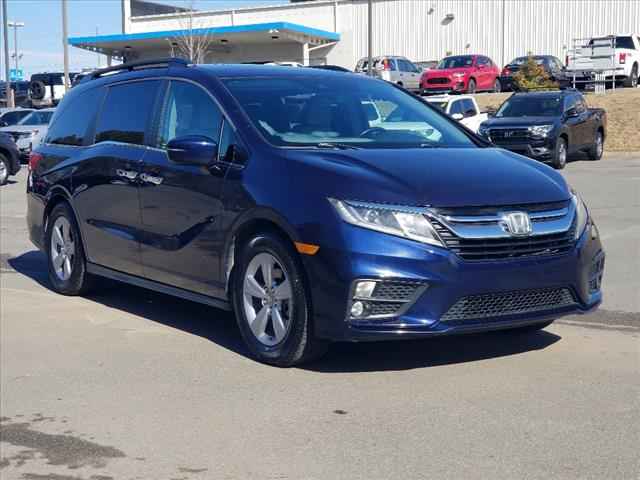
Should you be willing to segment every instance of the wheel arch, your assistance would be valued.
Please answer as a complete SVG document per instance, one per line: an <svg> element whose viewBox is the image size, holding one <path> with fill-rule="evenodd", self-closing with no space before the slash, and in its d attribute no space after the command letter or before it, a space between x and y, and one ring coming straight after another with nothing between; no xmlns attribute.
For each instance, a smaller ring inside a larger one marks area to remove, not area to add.
<svg viewBox="0 0 640 480"><path fill-rule="evenodd" d="M234 224L230 230L225 241L223 261L221 263L222 273L221 278L223 278L225 283L225 292L229 295L232 282L232 278L235 272L234 268L238 246L243 244L251 235L260 232L268 231L274 233L280 237L292 247L296 252L295 244L298 240L298 235L292 225L277 213L270 209L256 209L241 216Z"/></svg>
<svg viewBox="0 0 640 480"><path fill-rule="evenodd" d="M56 206L63 202L68 204L75 218L80 233L80 237L84 251L87 252L81 221L73 203L71 194L69 193L67 189L60 185L55 185L46 196L46 204L44 209L42 223L43 227L43 237L47 236L44 234L48 227L48 219L51 213Z"/></svg>

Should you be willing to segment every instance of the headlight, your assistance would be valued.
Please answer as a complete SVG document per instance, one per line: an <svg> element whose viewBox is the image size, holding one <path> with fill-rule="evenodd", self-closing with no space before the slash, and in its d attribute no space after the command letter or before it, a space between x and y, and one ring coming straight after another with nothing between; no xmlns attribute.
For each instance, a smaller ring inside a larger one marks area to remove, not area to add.
<svg viewBox="0 0 640 480"><path fill-rule="evenodd" d="M410 239L431 245L444 246L437 234L423 213L418 210L407 207L403 207L338 200L329 198L329 200L336 209L339 215L345 222L361 227Z"/></svg>
<svg viewBox="0 0 640 480"><path fill-rule="evenodd" d="M465 74L464 72L457 72L452 74L452 76L455 78L462 78L466 75Z"/></svg>
<svg viewBox="0 0 640 480"><path fill-rule="evenodd" d="M482 124L479 126L478 133L479 135L484 137L487 138L488 138L489 134L488 135L489 128L486 126Z"/></svg>
<svg viewBox="0 0 640 480"><path fill-rule="evenodd" d="M572 201L575 207L576 213L576 224L575 239L580 238L586 227L588 223L589 219L589 214L585 204L583 200L574 192L572 197Z"/></svg>
<svg viewBox="0 0 640 480"><path fill-rule="evenodd" d="M554 126L552 125L538 125L534 126L528 127L528 131L532 137L537 138L543 138L547 137L549 133L553 130Z"/></svg>

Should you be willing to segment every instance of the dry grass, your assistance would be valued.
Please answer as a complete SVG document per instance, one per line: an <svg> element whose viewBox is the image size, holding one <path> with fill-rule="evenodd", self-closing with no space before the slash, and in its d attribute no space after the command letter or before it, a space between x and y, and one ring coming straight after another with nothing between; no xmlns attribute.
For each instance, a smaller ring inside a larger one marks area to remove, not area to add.
<svg viewBox="0 0 640 480"><path fill-rule="evenodd" d="M604 95L586 94L587 101L590 106L606 109L608 119L607 138L604 148L608 151L640 152L640 89L618 89L614 92L609 91ZM476 99L481 109L491 106L497 108L511 93L502 93L500 94L482 94L476 95Z"/></svg>

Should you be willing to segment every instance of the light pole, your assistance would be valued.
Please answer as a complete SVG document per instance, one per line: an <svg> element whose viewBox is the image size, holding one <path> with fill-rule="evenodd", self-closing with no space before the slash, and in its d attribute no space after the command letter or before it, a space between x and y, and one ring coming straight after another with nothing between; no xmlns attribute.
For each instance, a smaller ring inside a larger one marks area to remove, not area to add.
<svg viewBox="0 0 640 480"><path fill-rule="evenodd" d="M8 43L8 30L7 7L7 0L2 0L3 29L3 42L4 46L5 66L5 78L6 82L5 87L6 102L8 107L15 107L13 95L11 95L10 82L10 65Z"/></svg>
<svg viewBox="0 0 640 480"><path fill-rule="evenodd" d="M18 49L17 32L18 28L25 26L24 22L8 21L8 26L14 28L14 56L15 62L16 76L19 68L19 60Z"/></svg>
<svg viewBox="0 0 640 480"><path fill-rule="evenodd" d="M373 72L373 67L372 62L373 56L372 52L373 46L373 27L372 23L373 15L373 8L372 4L373 0L368 0L368 52L367 75L371 76Z"/></svg>
<svg viewBox="0 0 640 480"><path fill-rule="evenodd" d="M62 35L63 47L64 69L64 79L65 93L70 88L69 73L69 65L68 44L67 39L68 35L67 30L67 0L62 0L61 4L62 8Z"/></svg>

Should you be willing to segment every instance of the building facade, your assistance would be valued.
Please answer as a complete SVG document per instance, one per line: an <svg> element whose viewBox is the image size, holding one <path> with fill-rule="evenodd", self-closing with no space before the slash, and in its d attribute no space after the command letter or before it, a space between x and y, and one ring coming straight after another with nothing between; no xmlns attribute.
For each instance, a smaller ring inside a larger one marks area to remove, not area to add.
<svg viewBox="0 0 640 480"><path fill-rule="evenodd" d="M405 56L414 61L438 60L449 54L484 53L502 66L514 57L532 53L554 55L564 60L567 50L572 48L574 39L599 35L640 33L640 0L372 0L373 55L393 54ZM318 0L280 5L229 10L195 12L155 10L145 0L143 8L136 4L137 0L122 0L123 33L105 36L69 39L72 45L122 58L143 59L171 55L182 36L196 32L211 38L205 62L220 63L275 61L294 61L313 64L334 64L353 69L358 59L367 56L368 0Z"/></svg>

